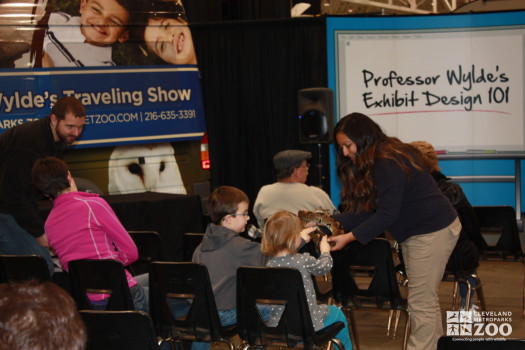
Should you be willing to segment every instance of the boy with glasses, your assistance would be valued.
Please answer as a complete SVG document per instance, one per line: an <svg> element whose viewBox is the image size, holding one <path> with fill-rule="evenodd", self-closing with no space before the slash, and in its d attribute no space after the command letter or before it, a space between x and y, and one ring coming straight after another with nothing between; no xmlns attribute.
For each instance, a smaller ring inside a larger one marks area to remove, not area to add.
<svg viewBox="0 0 525 350"><path fill-rule="evenodd" d="M259 243L251 241L240 236L245 229L249 218L248 210L249 206L249 200L246 194L239 189L229 186L220 186L213 191L208 200L207 206L211 219L202 242L196 249L193 255L192 261L206 265L208 270L221 323L225 326L236 323L236 275L238 266L265 266L265 260ZM194 342L191 350L209 349L210 344Z"/></svg>

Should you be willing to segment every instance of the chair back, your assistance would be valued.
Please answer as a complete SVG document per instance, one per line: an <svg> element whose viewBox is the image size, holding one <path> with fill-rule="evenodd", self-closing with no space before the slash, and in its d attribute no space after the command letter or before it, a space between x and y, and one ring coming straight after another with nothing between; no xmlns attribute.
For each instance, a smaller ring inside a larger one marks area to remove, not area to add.
<svg viewBox="0 0 525 350"><path fill-rule="evenodd" d="M320 278L320 277L312 275L311 278L312 279L315 292L318 303L327 304L331 304L333 300L332 285L331 274L326 274Z"/></svg>
<svg viewBox="0 0 525 350"><path fill-rule="evenodd" d="M467 278L469 273L475 271L466 271L463 266L461 256L461 252L456 249L454 249L451 254L447 263L442 280L444 281L463 280Z"/></svg>
<svg viewBox="0 0 525 350"><path fill-rule="evenodd" d="M337 322L330 326L323 329L319 334L315 332L312 322L301 274L297 269L282 267L239 267L237 273L237 310L238 332L241 338L246 341L252 346L283 346L292 348L302 341L306 350L316 345L321 346L331 340L339 330L343 328L343 323ZM280 314L280 318L276 326L267 324L262 318L263 308L272 309L271 315Z"/></svg>
<svg viewBox="0 0 525 350"><path fill-rule="evenodd" d="M137 350L158 350L159 346L157 345L155 331L151 319L147 313L140 311L107 311L81 310L80 314L86 326L88 335L87 350L112 350L116 349Z"/></svg>
<svg viewBox="0 0 525 350"><path fill-rule="evenodd" d="M220 342L236 334L235 326L225 327L221 325L206 265L196 263L184 262L153 262L150 267L150 274L149 278L150 286L150 312L159 335L166 337L172 331L175 338L179 340L187 340L205 342Z"/></svg>
<svg viewBox="0 0 525 350"><path fill-rule="evenodd" d="M87 293L98 293L110 295L105 309L114 311L125 310L134 310L133 302L122 263L116 260L105 260L82 259L70 261L68 265L71 284L71 293L76 302L79 309L94 309L88 297Z"/></svg>
<svg viewBox="0 0 525 350"><path fill-rule="evenodd" d="M183 237L183 249L184 249L183 253L184 261L190 262L192 259L193 254L198 245L201 243L203 238L205 234L203 233L185 233Z"/></svg>
<svg viewBox="0 0 525 350"><path fill-rule="evenodd" d="M143 274L149 272L149 264L153 261L163 261L161 250L161 237L159 233L155 231L127 231L133 240L138 250L139 256L138 260L131 264L131 267L135 275Z"/></svg>
<svg viewBox="0 0 525 350"><path fill-rule="evenodd" d="M382 238L375 238L368 245L363 245L357 241L352 242L343 250L334 254L334 268L332 272L333 282L333 294L341 297L352 306L361 307L371 306L377 308L397 309L406 305L406 300L401 295L394 268L392 249L389 242Z"/></svg>
<svg viewBox="0 0 525 350"><path fill-rule="evenodd" d="M45 258L39 255L0 255L0 282L17 281L32 279L36 279L46 281L51 281L51 277L49 271Z"/></svg>
<svg viewBox="0 0 525 350"><path fill-rule="evenodd" d="M513 207L509 206L473 206L474 210L477 216L479 224L481 228L481 232L487 234L487 233L500 234L497 242L494 246L489 245L487 250L500 252L504 255L513 255L517 259L521 259L523 255L516 218L516 213Z"/></svg>

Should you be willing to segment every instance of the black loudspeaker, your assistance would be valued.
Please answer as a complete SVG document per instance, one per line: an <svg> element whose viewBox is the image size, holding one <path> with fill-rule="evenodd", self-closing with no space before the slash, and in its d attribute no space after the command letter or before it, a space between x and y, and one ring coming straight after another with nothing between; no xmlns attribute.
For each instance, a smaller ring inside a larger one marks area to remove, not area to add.
<svg viewBox="0 0 525 350"><path fill-rule="evenodd" d="M299 89L298 96L299 127L300 143L306 144L317 143L330 143L332 138L333 120L333 91L328 88L309 88L300 90Z"/></svg>

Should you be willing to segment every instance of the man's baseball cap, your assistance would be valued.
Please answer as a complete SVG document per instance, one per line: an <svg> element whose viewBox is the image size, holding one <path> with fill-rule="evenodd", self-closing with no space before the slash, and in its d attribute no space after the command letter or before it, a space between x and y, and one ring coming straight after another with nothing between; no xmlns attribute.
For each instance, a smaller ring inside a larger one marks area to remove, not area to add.
<svg viewBox="0 0 525 350"><path fill-rule="evenodd" d="M304 151L300 150L285 150L276 154L273 159L275 169L278 170L294 167L294 168L299 167L303 160L309 160L312 156L311 152Z"/></svg>

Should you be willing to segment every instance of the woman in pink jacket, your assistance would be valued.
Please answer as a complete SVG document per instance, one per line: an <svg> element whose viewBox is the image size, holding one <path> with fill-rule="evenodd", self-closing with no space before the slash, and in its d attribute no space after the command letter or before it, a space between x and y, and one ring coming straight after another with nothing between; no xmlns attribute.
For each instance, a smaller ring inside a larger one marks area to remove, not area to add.
<svg viewBox="0 0 525 350"><path fill-rule="evenodd" d="M37 189L44 195L53 199L53 207L45 223L46 235L50 246L54 249L63 268L68 271L68 265L70 261L80 259L112 259L120 261L125 267L138 259L138 251L135 244L107 202L97 194L78 191L74 181L65 162L55 157L45 157L36 161L32 173L32 180ZM125 270L135 309L149 312L148 285L148 274L135 277ZM95 308L104 308L108 296L104 294L92 294L88 296Z"/></svg>

